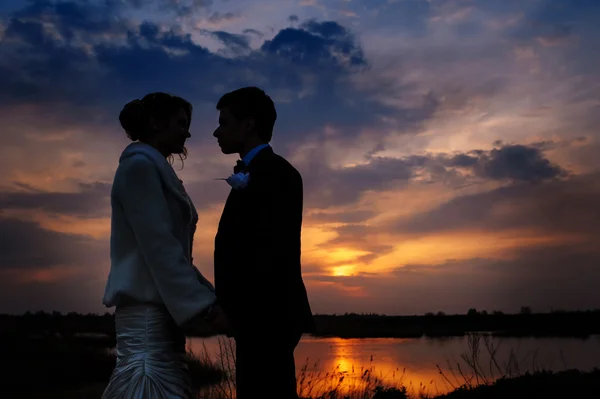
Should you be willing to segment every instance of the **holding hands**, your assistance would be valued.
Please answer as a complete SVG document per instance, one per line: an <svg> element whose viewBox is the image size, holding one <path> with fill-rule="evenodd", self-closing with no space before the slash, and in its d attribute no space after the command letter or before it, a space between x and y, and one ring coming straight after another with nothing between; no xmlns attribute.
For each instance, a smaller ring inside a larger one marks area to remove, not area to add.
<svg viewBox="0 0 600 399"><path fill-rule="evenodd" d="M218 334L224 334L228 337L233 337L233 329L228 318L222 308L218 303L215 303L208 311L205 316L205 319L214 330Z"/></svg>

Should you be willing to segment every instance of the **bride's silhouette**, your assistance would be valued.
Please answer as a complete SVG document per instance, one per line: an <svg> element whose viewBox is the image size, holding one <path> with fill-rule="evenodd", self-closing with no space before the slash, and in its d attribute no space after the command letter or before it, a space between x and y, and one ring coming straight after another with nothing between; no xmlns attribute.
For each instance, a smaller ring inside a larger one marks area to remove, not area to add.
<svg viewBox="0 0 600 399"><path fill-rule="evenodd" d="M127 104L121 113L119 119L129 138L134 141L122 153L114 180L111 196L112 215L111 234L111 266L103 302L108 307L116 307L115 316L117 340L117 364L103 396L104 399L153 399L192 398L191 380L185 362L185 336L182 327L203 318L216 324L218 328L226 325L223 316L215 302L214 288L192 264L192 244L198 216L194 206L167 159L174 154L186 154L184 143L190 136L189 129L193 107L184 99L163 93L153 93Z"/></svg>

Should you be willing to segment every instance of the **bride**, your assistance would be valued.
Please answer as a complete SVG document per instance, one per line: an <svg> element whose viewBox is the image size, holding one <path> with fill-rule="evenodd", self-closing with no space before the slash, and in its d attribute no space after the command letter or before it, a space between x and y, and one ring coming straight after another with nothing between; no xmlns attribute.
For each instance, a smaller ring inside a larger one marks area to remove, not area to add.
<svg viewBox="0 0 600 399"><path fill-rule="evenodd" d="M209 322L218 330L227 329L227 320L217 303L213 286L192 263L192 243L198 217L196 210L169 162L175 153L183 159L186 153L185 140L190 137L189 128L191 121L192 105L184 99L163 93L154 93L126 104L118 118L128 137L133 141L122 153L112 187L111 200L112 213L110 246L111 266L103 301L107 307L116 307L115 314L117 341L117 363L102 399L192 399L191 379L185 361L185 339L184 328L200 322Z"/></svg>

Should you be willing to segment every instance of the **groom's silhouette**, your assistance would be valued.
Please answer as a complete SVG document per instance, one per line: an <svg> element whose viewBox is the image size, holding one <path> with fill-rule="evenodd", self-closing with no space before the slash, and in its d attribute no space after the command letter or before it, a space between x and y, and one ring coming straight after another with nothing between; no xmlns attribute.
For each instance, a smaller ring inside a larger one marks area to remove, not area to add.
<svg viewBox="0 0 600 399"><path fill-rule="evenodd" d="M247 185L238 186L233 184L222 215L215 241L214 267L217 299L231 322L236 342L236 382L238 399L270 398L285 399L297 398L294 358L294 351L303 332L313 332L314 325L305 287L301 275L301 232L303 201L302 179L298 171L286 160L273 152L269 145L276 117L273 101L262 90L255 87L247 87L225 94L219 101L216 108L220 111L219 126L214 133L224 154L239 153L242 159L235 165L234 172L248 178Z"/></svg>

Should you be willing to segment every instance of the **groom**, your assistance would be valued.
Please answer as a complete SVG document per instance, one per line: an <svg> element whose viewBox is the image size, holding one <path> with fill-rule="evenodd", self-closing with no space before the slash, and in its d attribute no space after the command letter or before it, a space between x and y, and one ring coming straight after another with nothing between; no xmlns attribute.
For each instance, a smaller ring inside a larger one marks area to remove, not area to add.
<svg viewBox="0 0 600 399"><path fill-rule="evenodd" d="M264 91L255 87L245 87L226 94L219 101L216 108L220 111L218 127L213 134L224 154L239 154L240 159L233 170L239 179L230 182L232 188L226 202L215 239L214 266L215 284L217 300L230 321L236 343L236 379L237 399L269 398L278 399L297 399L294 352L303 332L313 332L314 323L301 273L301 231L303 204L303 187L301 175L288 161L273 152L269 144L276 118L274 103Z"/></svg>

